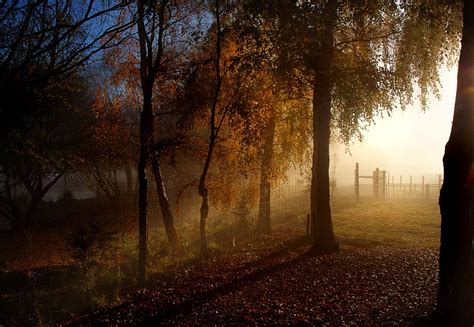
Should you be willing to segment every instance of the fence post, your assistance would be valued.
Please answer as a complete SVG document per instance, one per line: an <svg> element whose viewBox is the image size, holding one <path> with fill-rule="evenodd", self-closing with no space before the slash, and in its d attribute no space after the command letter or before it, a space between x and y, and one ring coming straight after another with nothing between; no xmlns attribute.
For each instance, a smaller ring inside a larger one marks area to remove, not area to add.
<svg viewBox="0 0 474 327"><path fill-rule="evenodd" d="M373 186L373 195L375 199L376 196L376 172L377 171L373 170L372 178Z"/></svg>
<svg viewBox="0 0 474 327"><path fill-rule="evenodd" d="M400 192L403 188L404 199L406 196L406 192L405 187L403 187L402 180L402 176L400 174L400 179L399 183L400 187Z"/></svg>
<svg viewBox="0 0 474 327"><path fill-rule="evenodd" d="M412 188L412 175L410 175L409 191L409 198L411 198L412 192L413 191Z"/></svg>
<svg viewBox="0 0 474 327"><path fill-rule="evenodd" d="M422 176L422 199L426 198L425 197L425 178L426 177Z"/></svg>
<svg viewBox="0 0 474 327"><path fill-rule="evenodd" d="M379 179L380 171L377 167L373 174L373 187L374 197L378 199L379 197Z"/></svg>
<svg viewBox="0 0 474 327"><path fill-rule="evenodd" d="M391 176L389 172L387 170L386 185L386 198L388 199L390 196L390 176Z"/></svg>
<svg viewBox="0 0 474 327"><path fill-rule="evenodd" d="M394 191L395 189L394 176L392 176L392 196L395 197L395 192Z"/></svg>
<svg viewBox="0 0 474 327"><path fill-rule="evenodd" d="M355 178L354 183L355 187L354 192L355 190L355 197L357 201L359 200L360 196L359 179L359 163L356 163L355 172Z"/></svg>
<svg viewBox="0 0 474 327"><path fill-rule="evenodd" d="M386 199L386 171L384 171L386 170L382 171L382 199Z"/></svg>

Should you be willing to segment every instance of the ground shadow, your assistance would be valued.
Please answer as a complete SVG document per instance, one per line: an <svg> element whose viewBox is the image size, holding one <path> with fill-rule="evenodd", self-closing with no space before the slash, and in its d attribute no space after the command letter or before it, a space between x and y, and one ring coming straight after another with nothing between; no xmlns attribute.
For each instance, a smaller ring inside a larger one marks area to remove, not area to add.
<svg viewBox="0 0 474 327"><path fill-rule="evenodd" d="M287 242L283 245L271 253L262 257L247 263L242 266L232 270L238 277L223 283L211 289L194 293L182 302L178 303L166 303L160 307L156 307L157 315L146 318L140 324L149 325L156 324L171 318L177 314L186 314L196 307L212 301L219 297L230 293L280 271L297 265L315 255L311 252L305 251L298 255L282 261L274 262L289 253L310 245L312 240L310 236L306 235ZM131 301L125 302L113 308L87 316L77 321L72 322L69 326L78 326L91 324L93 322L101 321L101 317L105 317L126 307L134 304L140 306L138 302L146 301L147 302L153 300L145 296Z"/></svg>
<svg viewBox="0 0 474 327"><path fill-rule="evenodd" d="M311 237L305 236L293 240L287 243L276 251L268 255L248 263L243 266L233 270L235 272L251 270L251 272L242 274L242 276L225 283L212 289L196 293L191 297L180 303L167 306L163 308L159 314L144 321L145 324L156 324L171 318L177 314L187 314L195 307L199 306L212 301L219 297L233 292L245 286L256 282L262 279L285 269L296 266L300 263L315 255L314 253L306 251L299 255L290 259L275 264L273 260L278 258L291 251L296 250L304 246L311 244ZM272 262L268 265L264 264L269 261Z"/></svg>

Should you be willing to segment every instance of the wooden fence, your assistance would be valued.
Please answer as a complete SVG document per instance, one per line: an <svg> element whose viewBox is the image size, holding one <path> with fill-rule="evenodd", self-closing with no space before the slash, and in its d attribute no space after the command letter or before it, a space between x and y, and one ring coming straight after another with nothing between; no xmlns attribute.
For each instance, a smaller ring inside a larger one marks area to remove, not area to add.
<svg viewBox="0 0 474 327"><path fill-rule="evenodd" d="M361 175L360 170L359 163L356 163L354 174L354 191L355 197L358 201L360 198L360 179L370 179L372 182L372 189L373 197L383 199L394 197L413 198L417 197L423 199L428 199L432 196L437 196L441 188L443 180L442 175L438 175L438 179L437 183L425 183L425 176L421 176L421 183L414 183L412 174L409 178L409 183L403 183L403 176L399 176L399 180L395 183L395 176L391 176L388 171L377 168L373 171L371 175Z"/></svg>

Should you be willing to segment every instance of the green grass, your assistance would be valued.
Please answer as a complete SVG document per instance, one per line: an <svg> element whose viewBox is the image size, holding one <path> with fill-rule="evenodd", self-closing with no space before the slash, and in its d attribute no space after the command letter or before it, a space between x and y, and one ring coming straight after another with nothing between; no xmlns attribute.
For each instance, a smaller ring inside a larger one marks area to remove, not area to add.
<svg viewBox="0 0 474 327"><path fill-rule="evenodd" d="M335 197L331 204L333 223L336 237L342 241L356 242L361 245L366 244L380 244L406 247L407 246L430 248L439 248L440 219L439 208L436 200L407 200L399 199L377 200L370 198L363 198L359 201L355 201L354 197L341 195ZM272 213L275 230L295 229L304 233L306 226L306 217L309 212L309 202L308 195L301 194L295 197L286 198L274 206Z"/></svg>
<svg viewBox="0 0 474 327"><path fill-rule="evenodd" d="M416 201L388 200L386 201L366 201L354 202L352 206L344 208L340 210L334 210L333 218L335 231L336 235L345 238L368 242L375 242L388 245L422 247L434 248L439 246L440 221L439 208L435 201Z"/></svg>

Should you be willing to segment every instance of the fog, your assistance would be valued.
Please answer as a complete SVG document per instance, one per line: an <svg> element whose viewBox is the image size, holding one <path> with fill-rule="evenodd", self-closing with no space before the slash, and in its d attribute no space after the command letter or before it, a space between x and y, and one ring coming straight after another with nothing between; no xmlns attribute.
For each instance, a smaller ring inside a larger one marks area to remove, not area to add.
<svg viewBox="0 0 474 327"><path fill-rule="evenodd" d="M474 119L474 63L471 59L474 47L474 1L396 1L295 1L165 1L80 1L50 0L42 1L2 1L0 7L0 301L0 326L28 326L281 325L342 326L419 325L474 326L474 177ZM443 155L452 128L455 132L449 140L444 178Z"/></svg>
<svg viewBox="0 0 474 327"><path fill-rule="evenodd" d="M442 174L443 170L442 159L445 145L448 139L450 131L455 98L457 69L448 70L444 68L441 75L442 88L440 92L441 99L437 99L434 95L430 95L428 109L423 113L419 102L407 107L405 111L400 110L392 112L390 117L386 115L377 117L374 124L370 126L363 134L363 142L356 140L348 146L341 144L333 144L331 160L336 161L338 184L352 184L355 163L359 162L362 173L370 174L372 170L378 167L382 170L388 171L397 178L401 175L406 176L431 176Z"/></svg>

